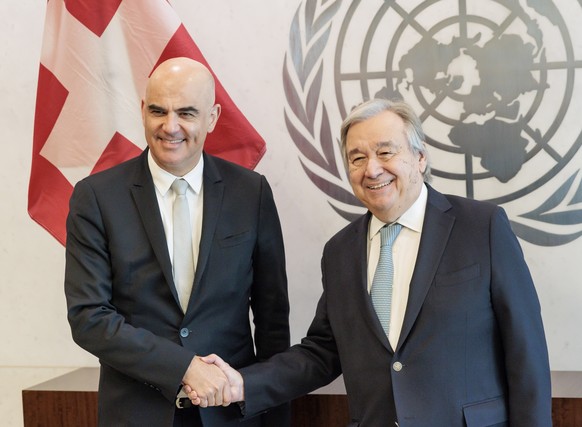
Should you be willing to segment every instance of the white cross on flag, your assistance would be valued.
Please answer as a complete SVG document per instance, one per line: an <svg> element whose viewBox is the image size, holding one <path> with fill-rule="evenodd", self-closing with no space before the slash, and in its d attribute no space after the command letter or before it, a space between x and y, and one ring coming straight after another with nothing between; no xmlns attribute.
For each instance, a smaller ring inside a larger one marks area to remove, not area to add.
<svg viewBox="0 0 582 427"><path fill-rule="evenodd" d="M208 64L167 0L48 0L38 83L34 128L32 164L28 200L29 215L64 245L66 237L65 225L70 195L76 182L84 177L138 155L145 147L140 109L140 103L148 77L158 64L169 58L183 56ZM216 84L217 102L223 106L219 124L213 133L209 134L205 146L205 151L249 168L254 168L265 152L265 142L238 109L217 79Z"/></svg>

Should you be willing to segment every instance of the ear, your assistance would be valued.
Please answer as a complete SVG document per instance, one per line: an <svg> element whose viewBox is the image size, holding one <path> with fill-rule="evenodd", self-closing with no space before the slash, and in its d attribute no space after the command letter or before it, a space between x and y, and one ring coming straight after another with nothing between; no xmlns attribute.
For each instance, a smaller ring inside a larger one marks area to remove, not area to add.
<svg viewBox="0 0 582 427"><path fill-rule="evenodd" d="M207 132L210 133L213 131L218 121L221 111L221 105L219 104L215 104L211 109L210 116L210 120Z"/></svg>
<svg viewBox="0 0 582 427"><path fill-rule="evenodd" d="M142 123L145 124L145 102L142 98L141 103L141 109Z"/></svg>
<svg viewBox="0 0 582 427"><path fill-rule="evenodd" d="M428 160L427 156L428 156L426 144L423 141L424 151L418 153L419 159L418 158L419 164L419 169L422 174L426 171Z"/></svg>

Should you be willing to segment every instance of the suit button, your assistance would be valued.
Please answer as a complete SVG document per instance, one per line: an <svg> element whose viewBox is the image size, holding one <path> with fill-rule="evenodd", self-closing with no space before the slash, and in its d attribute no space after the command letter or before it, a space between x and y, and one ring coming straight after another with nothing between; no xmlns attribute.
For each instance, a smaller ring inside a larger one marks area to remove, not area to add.
<svg viewBox="0 0 582 427"><path fill-rule="evenodd" d="M402 363L398 362L395 362L393 365L393 367L394 371L398 372L402 370L403 366Z"/></svg>
<svg viewBox="0 0 582 427"><path fill-rule="evenodd" d="M190 332L187 328L182 328L180 331L180 336L184 338L188 337Z"/></svg>

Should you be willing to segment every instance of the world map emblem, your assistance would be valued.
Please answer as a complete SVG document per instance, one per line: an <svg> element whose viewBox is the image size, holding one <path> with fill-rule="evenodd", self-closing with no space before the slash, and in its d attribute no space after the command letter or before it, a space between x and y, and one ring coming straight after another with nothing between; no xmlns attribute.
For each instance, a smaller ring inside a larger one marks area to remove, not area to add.
<svg viewBox="0 0 582 427"><path fill-rule="evenodd" d="M343 2L306 0L298 8L290 29L290 47L285 56L283 79L287 101L285 116L288 131L299 152L299 160L307 176L326 196L331 207L346 220L353 220L363 212L360 203L351 193L339 147L339 125L353 107L370 98L403 99L412 105L422 120L430 153L435 187L440 191L492 202L503 206L509 213L514 231L522 239L541 246L554 246L569 243L582 235L582 121L579 117L582 110L582 32L578 28L582 18L582 6L576 1L549 2L540 0L383 1L377 0Z"/></svg>

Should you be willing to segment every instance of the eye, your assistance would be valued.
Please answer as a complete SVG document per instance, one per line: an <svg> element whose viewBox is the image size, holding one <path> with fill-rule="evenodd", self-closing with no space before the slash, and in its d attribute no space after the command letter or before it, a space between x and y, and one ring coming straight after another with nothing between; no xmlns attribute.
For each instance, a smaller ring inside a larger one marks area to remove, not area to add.
<svg viewBox="0 0 582 427"><path fill-rule="evenodd" d="M365 160L366 160L364 156L355 156L357 157L353 157L350 161L353 166L358 167L362 166L365 164Z"/></svg>
<svg viewBox="0 0 582 427"><path fill-rule="evenodd" d="M195 115L191 112L181 112L180 111L179 116L183 118L188 119L195 117Z"/></svg>
<svg viewBox="0 0 582 427"><path fill-rule="evenodd" d="M381 160L388 160L392 158L395 154L393 151L389 150L383 150L378 153L378 158Z"/></svg>
<svg viewBox="0 0 582 427"><path fill-rule="evenodd" d="M165 115L165 111L157 109L150 109L150 114L156 117L160 117Z"/></svg>

